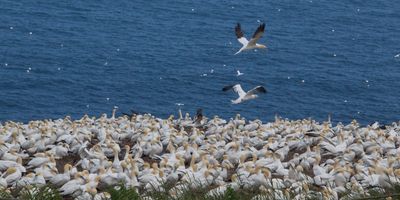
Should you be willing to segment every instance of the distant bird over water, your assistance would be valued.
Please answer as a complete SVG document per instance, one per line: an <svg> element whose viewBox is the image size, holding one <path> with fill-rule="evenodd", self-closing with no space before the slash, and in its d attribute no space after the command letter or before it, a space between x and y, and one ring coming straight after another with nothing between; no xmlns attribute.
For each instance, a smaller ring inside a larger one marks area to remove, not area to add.
<svg viewBox="0 0 400 200"><path fill-rule="evenodd" d="M231 100L232 104L237 104L242 102L245 101L257 98L258 97L257 93L267 93L267 90L262 86L257 86L247 92L245 92L242 88L240 84L235 84L237 85L232 85L224 87L222 90L225 91L232 89L237 93L238 93L239 97L235 100Z"/></svg>
<svg viewBox="0 0 400 200"><path fill-rule="evenodd" d="M240 76L244 74L245 73L241 73L238 69L237 72L237 76Z"/></svg>
<svg viewBox="0 0 400 200"><path fill-rule="evenodd" d="M241 29L240 23L237 23L236 28L235 26L235 31L238 41L243 45L241 49L237 52L236 51L235 55L245 50L248 50L258 48L268 48L264 45L256 43L262 36L264 32L265 27L265 23L262 23L257 29L250 40L249 42L245 37Z"/></svg>

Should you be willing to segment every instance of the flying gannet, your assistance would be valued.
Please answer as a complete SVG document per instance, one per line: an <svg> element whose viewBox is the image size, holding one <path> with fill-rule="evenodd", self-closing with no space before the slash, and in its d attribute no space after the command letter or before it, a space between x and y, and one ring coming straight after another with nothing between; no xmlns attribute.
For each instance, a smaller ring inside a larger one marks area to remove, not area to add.
<svg viewBox="0 0 400 200"><path fill-rule="evenodd" d="M241 49L237 52L236 51L235 55L245 50L248 50L258 48L268 48L264 45L256 43L257 42L259 38L261 38L264 32L265 27L265 23L262 23L257 29L253 35L249 42L245 37L241 29L240 23L237 23L236 28L235 26L235 31L238 41L243 45Z"/></svg>
<svg viewBox="0 0 400 200"><path fill-rule="evenodd" d="M227 86L222 89L223 91L227 91L231 89L232 89L240 96L235 100L231 100L232 104L236 104L240 103L244 101L250 100L258 97L257 93L265 93L268 91L262 86L257 86L246 93L242 88L240 84L235 84L237 85L231 85Z"/></svg>
<svg viewBox="0 0 400 200"><path fill-rule="evenodd" d="M238 69L237 72L237 76L240 76L244 74L245 73L241 73Z"/></svg>

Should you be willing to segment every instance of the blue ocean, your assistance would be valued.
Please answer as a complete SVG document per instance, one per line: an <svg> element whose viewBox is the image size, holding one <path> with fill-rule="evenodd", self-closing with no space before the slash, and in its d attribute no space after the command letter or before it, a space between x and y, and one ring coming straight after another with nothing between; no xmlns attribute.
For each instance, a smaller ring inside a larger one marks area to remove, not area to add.
<svg viewBox="0 0 400 200"><path fill-rule="evenodd" d="M167 117L171 114L177 115L178 108L193 115L200 107L208 118L216 115L229 119L238 113L250 120L258 118L264 121L273 121L276 114L289 119L313 118L319 121L326 120L329 113L334 121L347 123L354 119L364 124L376 121L387 123L400 120L400 4L396 1L329 1L325 0L275 1L140 1L92 1L0 0L0 121L23 121L70 116L79 118L86 114L99 117L102 113L110 114L114 106L118 106L117 115L132 110L143 113L150 113L158 117ZM260 23L266 23L265 34L258 42L267 45L267 49L252 50L233 55L242 47L235 37L234 28L238 21L247 37L251 37ZM262 84L269 92L256 99L235 105L229 100L238 98L234 91L222 92L223 86L240 83L245 91ZM244 75L237 76L237 69Z"/></svg>

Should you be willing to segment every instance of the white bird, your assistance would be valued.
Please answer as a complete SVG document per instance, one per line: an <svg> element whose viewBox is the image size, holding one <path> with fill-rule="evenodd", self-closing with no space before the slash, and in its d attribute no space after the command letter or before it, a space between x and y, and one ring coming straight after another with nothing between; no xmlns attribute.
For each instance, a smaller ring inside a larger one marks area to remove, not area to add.
<svg viewBox="0 0 400 200"><path fill-rule="evenodd" d="M82 176L81 173L77 173L73 179L67 182L60 188L59 189L62 195L67 195L71 194L80 189L81 186L84 185L85 181Z"/></svg>
<svg viewBox="0 0 400 200"><path fill-rule="evenodd" d="M265 27L265 23L261 24L257 29L253 35L249 42L245 37L241 29L240 23L239 22L235 28L235 31L238 41L243 45L241 49L237 52L236 51L235 55L245 50L248 50L258 48L268 48L264 45L256 43L257 42L259 38L261 38L264 32Z"/></svg>
<svg viewBox="0 0 400 200"><path fill-rule="evenodd" d="M2 175L3 179L4 177L6 181L8 186L10 186L12 185L20 179L22 175L20 170L14 167L9 167L11 168L8 168L6 172Z"/></svg>
<svg viewBox="0 0 400 200"><path fill-rule="evenodd" d="M118 108L118 106L114 106L113 110L112 111L112 115L111 120L115 120L115 115Z"/></svg>
<svg viewBox="0 0 400 200"><path fill-rule="evenodd" d="M34 158L28 162L28 168L31 168L38 167L50 161L50 158L48 157L36 157Z"/></svg>
<svg viewBox="0 0 400 200"><path fill-rule="evenodd" d="M60 186L64 185L66 182L70 181L70 172L72 168L73 167L69 164L65 164L67 165L64 165L64 172L62 175L61 173L54 176L50 179L50 181L53 185Z"/></svg>
<svg viewBox="0 0 400 200"><path fill-rule="evenodd" d="M244 74L245 73L241 73L238 69L237 72L237 76L240 76Z"/></svg>
<svg viewBox="0 0 400 200"><path fill-rule="evenodd" d="M237 85L232 85L224 87L222 90L225 91L232 89L237 93L238 93L239 97L235 100L231 100L232 104L236 104L240 103L244 101L250 100L258 97L257 93L265 93L268 91L262 86L257 86L247 92L246 92L242 89L240 84L235 84Z"/></svg>

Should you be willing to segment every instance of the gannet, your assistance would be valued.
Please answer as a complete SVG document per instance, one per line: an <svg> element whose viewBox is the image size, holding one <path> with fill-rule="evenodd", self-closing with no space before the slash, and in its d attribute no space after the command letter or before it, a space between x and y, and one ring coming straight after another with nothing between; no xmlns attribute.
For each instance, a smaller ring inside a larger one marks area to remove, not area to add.
<svg viewBox="0 0 400 200"><path fill-rule="evenodd" d="M11 167L6 170L6 172L0 177L4 178L7 183L8 186L10 186L17 182L21 177L22 176L21 172L18 168L12 167Z"/></svg>
<svg viewBox="0 0 400 200"><path fill-rule="evenodd" d="M50 179L50 181L53 185L60 186L60 187L69 181L70 181L70 172L72 168L73 167L69 164L65 164L64 167L64 173L61 174L61 173L54 176Z"/></svg>
<svg viewBox="0 0 400 200"><path fill-rule="evenodd" d="M237 72L237 76L240 76L244 74L245 73L241 73L238 69Z"/></svg>
<svg viewBox="0 0 400 200"><path fill-rule="evenodd" d="M241 29L240 23L237 23L236 28L235 26L235 31L238 41L243 45L241 49L237 52L236 51L235 55L245 50L248 50L258 48L267 48L265 45L259 44L256 43L259 38L261 38L264 32L265 27L265 23L261 24L257 29L250 40L249 42L245 37Z"/></svg>
<svg viewBox="0 0 400 200"><path fill-rule="evenodd" d="M239 97L235 100L231 100L232 104L236 104L240 103L244 101L250 100L258 97L257 93L265 93L268 91L262 86L257 86L247 92L245 92L242 88L240 84L235 84L237 85L232 85L224 87L222 90L225 91L232 89L237 93L238 93Z"/></svg>
<svg viewBox="0 0 400 200"><path fill-rule="evenodd" d="M201 123L201 122L203 118L202 110L200 107L198 110L197 108L196 119L195 117L194 123L202 124Z"/></svg>

